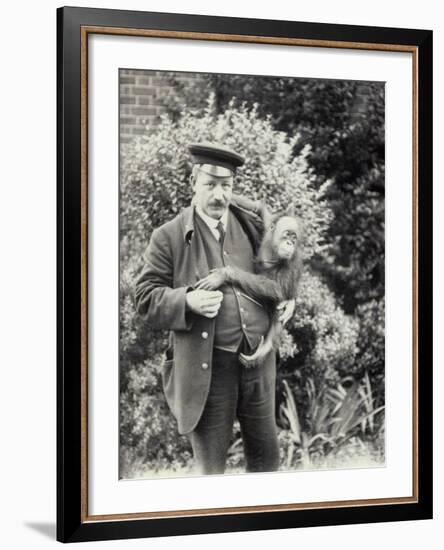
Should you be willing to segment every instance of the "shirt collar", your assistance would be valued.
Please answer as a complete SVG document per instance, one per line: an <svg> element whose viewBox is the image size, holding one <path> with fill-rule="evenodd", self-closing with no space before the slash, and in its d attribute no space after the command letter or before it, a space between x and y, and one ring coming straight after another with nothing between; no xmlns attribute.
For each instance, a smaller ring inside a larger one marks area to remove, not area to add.
<svg viewBox="0 0 444 550"><path fill-rule="evenodd" d="M209 227L213 229L217 229L217 225L219 224L219 221L221 221L225 230L226 230L227 226L228 216L228 208L227 208L222 216L219 220L212 218L205 214L201 208L197 205L196 206L196 211Z"/></svg>

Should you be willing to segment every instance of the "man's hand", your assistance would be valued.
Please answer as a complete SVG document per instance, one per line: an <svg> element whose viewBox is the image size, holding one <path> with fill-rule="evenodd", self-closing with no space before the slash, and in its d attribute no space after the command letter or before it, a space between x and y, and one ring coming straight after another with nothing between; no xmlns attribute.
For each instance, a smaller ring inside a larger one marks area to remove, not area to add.
<svg viewBox="0 0 444 550"><path fill-rule="evenodd" d="M196 283L195 288L198 289L211 290L215 290L219 288L227 281L227 277L226 268L217 268L210 271L209 275L201 279Z"/></svg>
<svg viewBox="0 0 444 550"><path fill-rule="evenodd" d="M201 289L196 289L186 293L186 304L188 309L200 315L210 318L214 318L217 314L223 299L223 293L220 291L209 291Z"/></svg>
<svg viewBox="0 0 444 550"><path fill-rule="evenodd" d="M277 309L280 313L278 319L284 326L294 314L295 306L295 299L291 300L286 300L279 303Z"/></svg>

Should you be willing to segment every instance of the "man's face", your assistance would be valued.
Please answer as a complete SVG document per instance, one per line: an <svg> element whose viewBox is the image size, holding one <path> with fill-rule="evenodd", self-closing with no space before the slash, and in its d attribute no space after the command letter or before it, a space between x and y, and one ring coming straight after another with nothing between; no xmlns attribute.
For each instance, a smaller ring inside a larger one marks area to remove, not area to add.
<svg viewBox="0 0 444 550"><path fill-rule="evenodd" d="M206 173L198 169L193 177L193 188L195 195L195 202L203 211L208 216L215 219L220 219L227 209L232 196L233 188L233 176L223 177L217 177Z"/></svg>

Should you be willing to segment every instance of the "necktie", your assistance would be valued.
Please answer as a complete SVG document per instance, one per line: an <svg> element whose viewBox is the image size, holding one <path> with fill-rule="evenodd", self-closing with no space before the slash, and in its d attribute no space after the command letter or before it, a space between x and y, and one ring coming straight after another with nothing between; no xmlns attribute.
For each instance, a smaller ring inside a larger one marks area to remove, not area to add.
<svg viewBox="0 0 444 550"><path fill-rule="evenodd" d="M219 237L219 241L222 245L223 244L225 235L225 232L223 224L219 219L218 225L217 223L216 229L218 230L220 236Z"/></svg>

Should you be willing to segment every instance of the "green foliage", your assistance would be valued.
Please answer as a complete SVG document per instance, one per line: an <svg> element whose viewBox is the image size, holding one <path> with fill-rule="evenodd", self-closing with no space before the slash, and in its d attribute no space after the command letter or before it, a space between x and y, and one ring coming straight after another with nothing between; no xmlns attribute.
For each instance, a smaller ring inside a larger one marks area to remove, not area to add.
<svg viewBox="0 0 444 550"><path fill-rule="evenodd" d="M316 383L326 380L334 383L338 381L338 377L349 373L355 361L357 350L358 323L356 319L345 314L339 305L333 293L324 282L310 271L306 271L301 280L297 301L297 308L294 316L290 324L289 329L300 349L300 358L297 363L299 367L305 374L304 378L311 377L315 379Z"/></svg>
<svg viewBox="0 0 444 550"><path fill-rule="evenodd" d="M300 137L294 145L295 156L308 145L307 162L314 172L319 185L328 180L332 181L327 196L334 215L329 231L329 246L318 255L313 265L322 271L340 299L347 312L353 312L358 305L373 299L381 299L384 294L384 167L385 156L384 135L384 84L380 82L365 82L299 78L263 77L245 75L207 74L194 81L180 82L172 78L177 90L165 98L165 105L174 116L179 116L185 105L199 110L209 92L214 91L217 111L222 113L234 100L256 108L259 117L268 118L274 128Z"/></svg>
<svg viewBox="0 0 444 550"><path fill-rule="evenodd" d="M269 120L259 118L256 108L248 109L244 106L236 108L231 103L221 115L215 111L214 96L210 96L205 109L197 114L188 110L176 123L165 115L156 130L138 138L122 150L121 207L121 258L125 261L136 252L140 254L145 246L153 228L170 219L192 200L189 178L191 168L187 145L194 141L218 141L242 153L247 160L239 172L235 185L235 191L253 198L265 198L271 209L280 210L292 203L304 223L305 248L309 257L322 251L324 243L324 233L331 220L331 213L323 199L328 183L318 188L313 185L315 177L308 168L307 159L310 147L305 146L297 156L292 155L298 136L289 139L286 134L275 130Z"/></svg>
<svg viewBox="0 0 444 550"><path fill-rule="evenodd" d="M324 384L318 390L312 378L308 378L305 388L305 401L307 405L305 417L301 417L296 399L288 383L284 379L284 399L280 407L280 414L281 422L287 431L287 453L285 461L287 468L299 464L304 468L308 468L331 453L337 454L340 449L353 438L360 441L367 435L380 435L383 427L383 414L384 406L377 407L368 374L360 382L352 381L346 378L334 387Z"/></svg>
<svg viewBox="0 0 444 550"><path fill-rule="evenodd" d="M121 161L120 230L121 285L120 292L120 412L121 476L131 475L135 463L151 471L178 470L189 466L191 452L187 438L178 436L175 422L164 400L161 384L161 358L166 345L167 334L148 328L136 313L132 294L134 281L142 266L142 256L154 228L171 219L193 200L189 182L190 168L187 146L190 142L208 140L221 142L245 155L246 161L236 180L236 191L252 198L265 198L271 209L278 210L291 204L304 223L304 254L307 268L302 277L296 312L282 338L280 349L282 363L278 377L278 404L285 401L284 386L289 384L304 418L310 415L306 403L307 380L312 379L317 390L324 387L335 388L344 375L355 370L358 377L367 369L372 372L370 363L376 356L366 355L358 344L359 331L369 330L377 311L383 315L383 310L370 306L362 306L360 316L346 315L333 288L323 276L307 266L330 253L331 247L330 227L334 220L331 204L326 198L332 184L327 181L321 182L308 162L313 150L306 144L301 146L299 134L289 138L286 133L275 128L271 117L262 117L258 106L250 107L230 102L222 113L216 109L217 98L211 95L203 110L189 111L175 118L164 116L156 129L148 129L145 135L135 137L133 142L122 147ZM240 434L235 432L229 454L229 464L235 468L242 466L242 455L238 440ZM381 369L379 361L373 368Z"/></svg>
<svg viewBox="0 0 444 550"><path fill-rule="evenodd" d="M188 440L185 436L178 435L175 426L175 421L168 408L162 394L159 358L151 358L143 363L134 365L128 372L126 376L125 386L120 394L120 421L121 461L120 477L126 477L126 469L130 469L135 458L142 458L143 465L149 468L151 472L180 469L187 465L191 457L191 451Z"/></svg>
<svg viewBox="0 0 444 550"><path fill-rule="evenodd" d="M385 387L385 305L384 298L377 300L373 300L365 304L360 305L357 309L356 316L359 322L359 338L358 336L359 347L358 352L354 366L350 369L350 373L356 377L361 378L364 372L368 372L374 385L378 388L378 398L380 403L384 403L385 399L384 391Z"/></svg>

